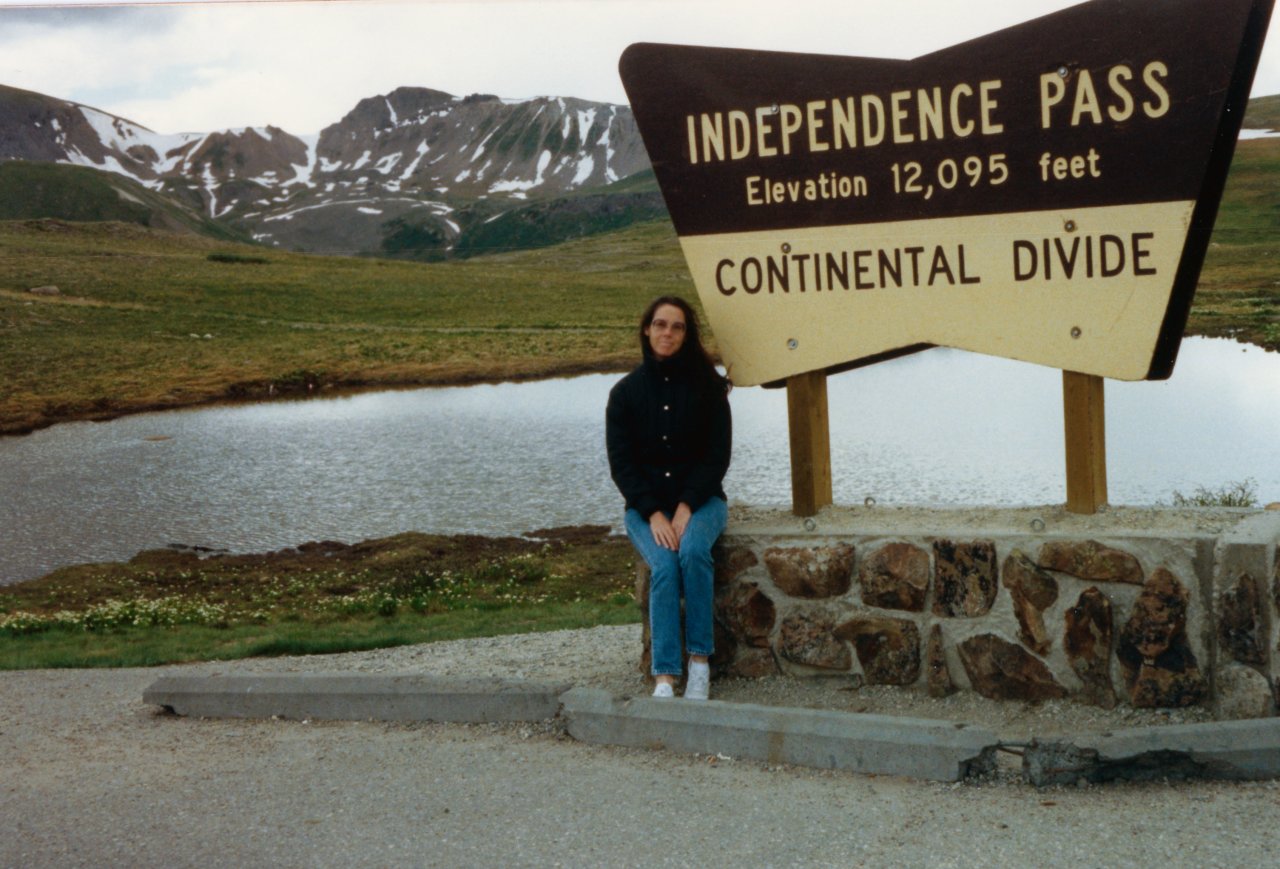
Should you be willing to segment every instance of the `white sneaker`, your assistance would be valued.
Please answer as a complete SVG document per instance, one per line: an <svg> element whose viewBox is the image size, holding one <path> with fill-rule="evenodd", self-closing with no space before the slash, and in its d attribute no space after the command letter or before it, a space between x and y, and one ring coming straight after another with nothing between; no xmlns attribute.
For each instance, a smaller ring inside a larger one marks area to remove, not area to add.
<svg viewBox="0 0 1280 869"><path fill-rule="evenodd" d="M673 687L670 683L660 682L655 687L652 696L656 698L674 698L674 693Z"/></svg>
<svg viewBox="0 0 1280 869"><path fill-rule="evenodd" d="M688 677L683 695L684 699L697 700L707 700L709 696L709 665L705 663L690 662Z"/></svg>

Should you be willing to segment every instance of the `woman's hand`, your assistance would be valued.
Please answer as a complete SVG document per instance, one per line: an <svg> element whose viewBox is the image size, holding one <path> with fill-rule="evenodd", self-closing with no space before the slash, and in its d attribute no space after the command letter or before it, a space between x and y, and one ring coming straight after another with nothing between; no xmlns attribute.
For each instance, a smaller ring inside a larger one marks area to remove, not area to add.
<svg viewBox="0 0 1280 869"><path fill-rule="evenodd" d="M680 501L671 521L678 538L682 538L692 516L692 511L688 504Z"/></svg>
<svg viewBox="0 0 1280 869"><path fill-rule="evenodd" d="M674 551L678 550L681 533L660 509L650 516L649 522L655 542L663 547ZM679 516L679 509L675 515Z"/></svg>

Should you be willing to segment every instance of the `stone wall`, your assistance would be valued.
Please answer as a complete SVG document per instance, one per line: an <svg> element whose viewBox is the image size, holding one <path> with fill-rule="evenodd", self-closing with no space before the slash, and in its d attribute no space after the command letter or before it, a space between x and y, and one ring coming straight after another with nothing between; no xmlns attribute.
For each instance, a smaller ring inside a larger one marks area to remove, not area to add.
<svg viewBox="0 0 1280 869"><path fill-rule="evenodd" d="M1221 718L1274 715L1280 620L1280 513L1256 510L1116 508L1085 518L1057 508L980 509L830 508L806 521L782 512L736 508L718 547L716 585L717 652L712 661L718 673L752 677L780 673L798 676L839 676L863 684L909 686L938 695L969 689L992 699L1028 701L1065 697L1110 709L1118 703L1141 707L1211 705Z"/></svg>

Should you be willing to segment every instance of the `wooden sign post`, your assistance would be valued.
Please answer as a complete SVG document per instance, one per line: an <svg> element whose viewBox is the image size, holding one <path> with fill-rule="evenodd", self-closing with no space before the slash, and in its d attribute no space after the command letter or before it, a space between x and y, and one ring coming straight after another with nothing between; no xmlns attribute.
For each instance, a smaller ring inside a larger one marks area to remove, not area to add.
<svg viewBox="0 0 1280 869"><path fill-rule="evenodd" d="M826 373L822 372L810 372L789 377L787 382L788 418L789 425L793 514L803 517L813 516L823 507L833 503L833 496Z"/></svg>
<svg viewBox="0 0 1280 869"><path fill-rule="evenodd" d="M1092 514L1107 503L1107 488L1105 442L1104 379L1096 376L1063 371L1063 397L1065 433L1066 479L1067 496L1066 508L1070 513Z"/></svg>

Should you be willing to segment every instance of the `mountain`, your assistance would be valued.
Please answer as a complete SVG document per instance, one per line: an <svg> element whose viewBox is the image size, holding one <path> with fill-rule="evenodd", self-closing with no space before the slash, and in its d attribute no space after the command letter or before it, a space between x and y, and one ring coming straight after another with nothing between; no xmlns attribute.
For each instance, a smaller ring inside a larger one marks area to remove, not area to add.
<svg viewBox="0 0 1280 869"><path fill-rule="evenodd" d="M157 134L139 123L69 101L0 85L0 167L12 168L12 162L88 167L130 180L171 205L158 211L159 223L252 238L266 245L311 252L434 258L545 244L666 214L651 175L618 188L612 186L650 166L629 107L568 98L540 98L513 102L490 95L455 96L436 90L406 87L360 101L350 112L315 136L299 137L274 126L170 135ZM77 218L75 213L50 213L50 203L41 197L20 197L17 216ZM58 184L71 189L87 177L63 172ZM117 191L123 201L141 197L120 187Z"/></svg>

